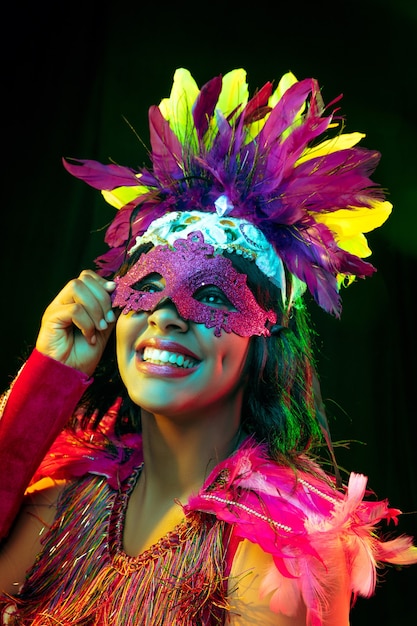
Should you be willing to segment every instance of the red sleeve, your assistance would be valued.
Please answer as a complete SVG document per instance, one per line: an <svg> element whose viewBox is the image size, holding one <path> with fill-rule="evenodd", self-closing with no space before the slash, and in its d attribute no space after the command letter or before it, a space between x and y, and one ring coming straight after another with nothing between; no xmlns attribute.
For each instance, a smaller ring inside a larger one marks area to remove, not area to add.
<svg viewBox="0 0 417 626"><path fill-rule="evenodd" d="M23 495L35 471L55 439L71 416L81 396L93 380L83 373L42 354L35 349L14 382L0 422L0 539L6 536L19 509Z"/></svg>

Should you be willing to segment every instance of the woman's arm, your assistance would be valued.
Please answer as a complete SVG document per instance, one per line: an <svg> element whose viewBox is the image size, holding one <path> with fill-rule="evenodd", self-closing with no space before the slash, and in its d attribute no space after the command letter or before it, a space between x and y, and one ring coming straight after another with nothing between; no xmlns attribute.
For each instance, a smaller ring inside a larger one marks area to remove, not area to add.
<svg viewBox="0 0 417 626"><path fill-rule="evenodd" d="M49 448L72 414L78 401L91 382L86 375L34 350L14 383L6 404L0 423L0 456L2 463L2 470L0 474L0 540L6 536L19 509L23 495L33 475Z"/></svg>
<svg viewBox="0 0 417 626"><path fill-rule="evenodd" d="M47 308L43 316L35 350L17 377L8 396L0 422L0 457L3 465L0 474L0 540L6 537L20 506L24 492L43 457L72 414L77 403L91 381L90 377L97 366L114 325L115 317L111 307L110 293L114 287L114 283L106 281L88 269L66 285Z"/></svg>
<svg viewBox="0 0 417 626"><path fill-rule="evenodd" d="M45 479L32 487L26 495L20 512L16 519L9 537L0 550L0 593L6 593L12 595L17 594L25 579L26 573L33 564L42 546L41 542L54 520L56 514L58 498L65 484L63 481L57 482L50 479Z"/></svg>
<svg viewBox="0 0 417 626"><path fill-rule="evenodd" d="M261 582L268 569L273 563L272 556L266 553L257 545L247 540L242 540L238 546L233 563L229 580L229 600L231 607L229 622L230 626L246 626L257 624L264 626L306 626L305 605L300 606L295 616L289 617L272 612L270 608L270 594L261 598L260 589Z"/></svg>

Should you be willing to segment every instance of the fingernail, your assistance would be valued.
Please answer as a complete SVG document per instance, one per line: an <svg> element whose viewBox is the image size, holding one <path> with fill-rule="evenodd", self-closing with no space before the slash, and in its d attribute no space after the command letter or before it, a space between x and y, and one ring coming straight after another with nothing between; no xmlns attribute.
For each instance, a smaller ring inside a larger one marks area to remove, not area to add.
<svg viewBox="0 0 417 626"><path fill-rule="evenodd" d="M102 330L104 330L108 328L108 325L105 319L101 319L99 323L99 328Z"/></svg>
<svg viewBox="0 0 417 626"><path fill-rule="evenodd" d="M106 315L106 320L110 323L112 323L116 321L116 317L113 311L114 310L109 310Z"/></svg>
<svg viewBox="0 0 417 626"><path fill-rule="evenodd" d="M113 290L116 286L116 282L114 281L107 281L105 284L105 289L109 290Z"/></svg>
<svg viewBox="0 0 417 626"><path fill-rule="evenodd" d="M96 335L93 335L90 340L90 343L94 345L95 344L96 344L97 339Z"/></svg>

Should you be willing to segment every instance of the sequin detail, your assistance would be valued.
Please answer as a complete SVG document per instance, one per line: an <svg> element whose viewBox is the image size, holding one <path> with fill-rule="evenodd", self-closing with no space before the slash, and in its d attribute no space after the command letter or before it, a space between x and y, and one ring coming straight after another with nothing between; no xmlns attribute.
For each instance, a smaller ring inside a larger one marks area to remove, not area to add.
<svg viewBox="0 0 417 626"><path fill-rule="evenodd" d="M270 335L269 325L275 324L277 317L274 311L265 311L258 303L246 283L246 275L236 271L230 259L215 253L214 247L204 241L204 236L199 230L183 238L177 238L172 247L168 245L157 246L146 254L141 256L139 260L124 276L115 278L117 285L113 297L113 306L122 307L124 313L131 311L151 311L164 299L169 298L175 305L180 315L185 319L204 324L208 328L214 328L215 336L220 336L222 330L229 333L233 332L241 336ZM222 292L233 307L211 306L198 298L199 288L213 286ZM141 288L141 284L146 277L157 273L165 279L166 285L162 291L150 292Z"/></svg>
<svg viewBox="0 0 417 626"><path fill-rule="evenodd" d="M278 529L283 530L289 533L293 532L293 529L289 526L280 523L267 516L264 515L258 511L239 502L235 501L231 501L225 498L220 497L212 494L204 494L200 497L207 500L214 500L229 507L234 507L240 509L253 516L265 522Z"/></svg>

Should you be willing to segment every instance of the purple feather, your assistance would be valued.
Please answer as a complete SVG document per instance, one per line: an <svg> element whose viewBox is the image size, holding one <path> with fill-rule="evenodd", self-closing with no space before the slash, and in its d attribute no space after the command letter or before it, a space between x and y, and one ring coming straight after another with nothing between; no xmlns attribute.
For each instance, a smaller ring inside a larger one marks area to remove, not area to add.
<svg viewBox="0 0 417 626"><path fill-rule="evenodd" d="M280 255L290 272L295 275L305 283L316 301L322 308L339 318L341 311L341 302L337 287L336 275L340 273L362 277L369 276L376 270L372 265L353 255L340 249L337 245L331 232L324 224L316 223L312 220L310 225L301 232L291 230L289 238L287 230L286 245L278 249Z"/></svg>
<svg viewBox="0 0 417 626"><path fill-rule="evenodd" d="M272 92L272 83L268 82L250 99L242 113L243 121L246 126L266 117L264 116L271 111L271 108L267 105Z"/></svg>
<svg viewBox="0 0 417 626"><path fill-rule="evenodd" d="M65 168L69 173L85 182L95 189L104 190L112 190L118 187L125 186L135 186L139 184L134 170L127 167L114 164L102 164L93 160L67 159L63 158L62 160Z"/></svg>
<svg viewBox="0 0 417 626"><path fill-rule="evenodd" d="M112 247L102 255L96 258L95 261L97 268L97 273L104 277L113 277L116 272L122 265L126 258L126 247L123 245L118 247Z"/></svg>
<svg viewBox="0 0 417 626"><path fill-rule="evenodd" d="M294 130L284 141L287 157L284 166L283 177L293 174L293 169L296 162L301 156L307 146L317 137L323 134L328 128L332 120L332 117L320 118L307 117L306 123L294 129Z"/></svg>
<svg viewBox="0 0 417 626"><path fill-rule="evenodd" d="M172 178L178 178L183 174L180 165L182 161L183 149L178 139L171 129L168 122L162 115L160 110L156 105L149 108L149 116L150 138L152 149L152 154L151 156L155 175L161 180L166 182L170 182Z"/></svg>
<svg viewBox="0 0 417 626"><path fill-rule="evenodd" d="M291 86L283 95L278 104L274 107L259 136L259 142L262 146L266 146L274 141L281 136L284 131L291 126L296 115L304 103L308 95L312 90L315 82L311 79L306 79Z"/></svg>
<svg viewBox="0 0 417 626"><path fill-rule="evenodd" d="M215 107L218 101L222 86L222 76L217 76L204 85L201 89L193 108L193 118L199 141L200 142L207 131L209 120L213 115Z"/></svg>

